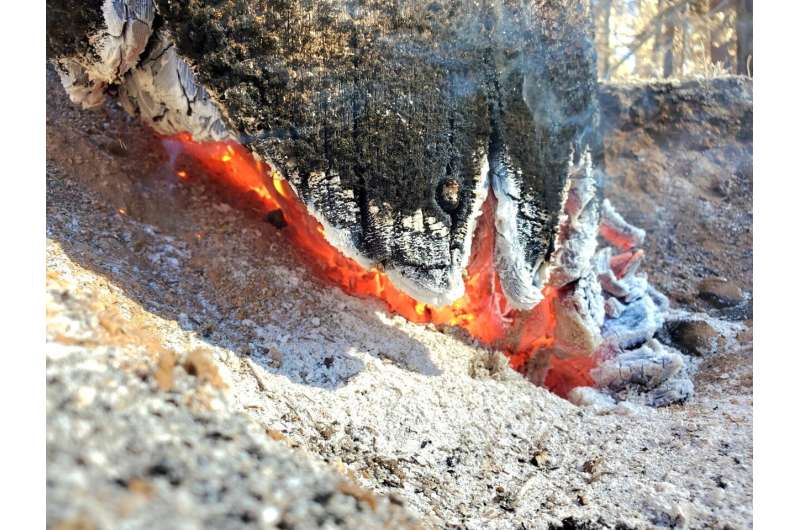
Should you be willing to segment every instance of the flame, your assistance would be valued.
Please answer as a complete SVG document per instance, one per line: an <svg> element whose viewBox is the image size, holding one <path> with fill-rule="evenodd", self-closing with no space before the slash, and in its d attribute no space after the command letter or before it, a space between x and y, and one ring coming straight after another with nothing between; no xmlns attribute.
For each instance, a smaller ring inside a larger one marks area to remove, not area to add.
<svg viewBox="0 0 800 530"><path fill-rule="evenodd" d="M462 327L482 344L504 350L513 369L524 371L528 362L540 350L554 346L555 313L552 305L557 291L547 286L544 290L544 300L530 311L518 311L510 307L502 291L493 261L495 197L490 193L485 202L473 241L473 252L466 270L464 296L447 306L438 308L417 301L394 286L384 272L375 268L365 269L353 260L346 257L325 239L323 227L310 214L281 176L267 164L254 158L246 148L233 142L194 142L190 134L181 134L164 139L167 149L182 151L199 161L220 184L239 193L252 196L265 214L280 209L287 224L284 230L292 241L310 257L309 264L316 272L348 293L360 296L370 296L383 300L390 310L413 322ZM593 357L571 359L553 359L544 384L562 397L574 387L593 384L588 372L595 364Z"/></svg>

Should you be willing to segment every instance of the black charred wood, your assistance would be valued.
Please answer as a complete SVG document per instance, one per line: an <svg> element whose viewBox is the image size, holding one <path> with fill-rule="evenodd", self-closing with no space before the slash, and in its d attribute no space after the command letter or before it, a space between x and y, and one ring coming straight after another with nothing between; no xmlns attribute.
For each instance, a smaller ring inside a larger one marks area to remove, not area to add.
<svg viewBox="0 0 800 530"><path fill-rule="evenodd" d="M541 268L553 251L558 219L570 170L584 162L586 153L603 160L598 138L595 57L588 0L507 0L500 2L445 2L372 0L360 2L282 0L158 1L154 27L191 66L199 85L208 91L229 130L255 153L277 165L312 212L323 221L334 244L366 265L382 265L405 290L422 299L441 304L460 295L474 224L489 185L499 201L497 263L504 290L517 305L528 308L536 302L542 279ZM53 50L61 55L81 52L76 32L90 32L96 23L79 17L62 32L52 31ZM72 3L52 0L47 4L55 16ZM113 0L112 4L126 6L135 0Z"/></svg>

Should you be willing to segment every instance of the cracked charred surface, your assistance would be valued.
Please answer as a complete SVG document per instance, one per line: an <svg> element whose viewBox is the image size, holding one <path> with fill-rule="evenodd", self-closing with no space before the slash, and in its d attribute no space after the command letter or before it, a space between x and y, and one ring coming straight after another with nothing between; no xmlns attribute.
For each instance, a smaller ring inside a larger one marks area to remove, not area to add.
<svg viewBox="0 0 800 530"><path fill-rule="evenodd" d="M207 89L237 139L281 170L310 210L324 224L329 241L365 266L385 268L393 282L417 299L439 306L453 301L463 293L462 273L468 260L475 221L490 184L498 200L496 263L504 289L514 307L529 308L540 301L570 167L590 152L595 161L601 157L596 138L596 77L588 3L581 0L557 0L486 2L401 2L378 0L356 4L328 1L178 2L159 0L153 42L174 42L177 53L191 64L200 86ZM162 121L163 116L140 108L155 93L156 103L192 115L194 100L184 93L185 103L139 83L131 107ZM171 67L156 51L165 44L152 45L142 60L164 72ZM127 0L105 2L128 5Z"/></svg>
<svg viewBox="0 0 800 530"><path fill-rule="evenodd" d="M553 251L554 237L567 185L567 178L573 166L580 166L582 157L588 153L589 176L593 179L592 168L602 162L602 151L597 134L596 72L591 23L581 2L540 2L530 6L506 6L496 20L493 51L493 124L491 145L492 188L498 199L496 264L505 292L518 307L528 308L538 302L546 273L542 265ZM589 209L598 208L596 200Z"/></svg>

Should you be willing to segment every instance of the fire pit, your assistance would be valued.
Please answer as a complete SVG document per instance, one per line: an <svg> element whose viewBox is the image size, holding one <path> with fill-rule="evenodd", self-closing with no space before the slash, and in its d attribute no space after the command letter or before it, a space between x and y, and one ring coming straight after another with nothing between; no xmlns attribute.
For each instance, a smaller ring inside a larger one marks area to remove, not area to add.
<svg viewBox="0 0 800 530"><path fill-rule="evenodd" d="M425 191L448 219L466 204L459 275L446 274L438 292L397 267L404 259L376 259L370 248L347 243L349 227L325 209L349 202L348 188L327 188L328 199L311 197L333 176L291 174L303 161L267 156L257 147L284 140L248 134L233 104L259 92L223 92L206 78L212 70L186 42L212 42L229 21L233 33L248 21L201 16L192 22L212 30L201 40L176 3L118 2L89 22L112 65L93 72L81 46L56 54L58 66L48 76L48 523L151 528L200 527L356 527L575 528L747 525L752 497L748 331L749 285L731 272L747 265L742 217L748 195L748 116L752 116L751 87L743 79L598 87L594 131L605 143L569 158L552 199L551 238L534 273L516 283L507 272L520 270L508 241L515 192L495 183L503 149L489 148L473 161L476 178L434 178ZM397 241L443 230L414 211L398 218ZM244 48L227 67L249 67ZM285 16L304 27L304 15L287 10ZM68 107L63 87L72 100L97 112ZM81 20L66 15L65 28ZM304 134L287 128L285 139Z"/></svg>
<svg viewBox="0 0 800 530"><path fill-rule="evenodd" d="M595 372L606 390L643 386L653 406L681 402L693 393L680 355L665 350L653 336L663 324L668 301L638 273L645 232L626 223L607 200L601 201L603 171L596 116L596 77L591 46L587 44L588 19L575 2L556 8L509 6L507 13L468 9L424 31L402 29L407 14L384 6L353 14L323 9L308 12L308 31L318 26L329 33L299 44L288 34L277 44L264 44L252 34L245 39L215 22L207 24L219 44L205 43L203 56L189 38L204 25L200 13L239 26L256 12L199 7L160 6L160 17L169 29L154 31L155 4L117 2L103 13L101 28L83 52L63 55L55 61L71 100L88 108L101 104L104 87L116 83L124 107L163 135L174 160L183 151L201 161L223 184L255 197L265 215L279 215L292 241L306 252L313 267L349 293L376 297L412 322L460 326L485 345L505 351L513 367L565 397L577 387L592 387ZM263 73L245 78L224 52L236 42L246 57L258 58ZM285 100L267 113L242 94L255 79L262 83L262 103ZM395 36L392 42L365 40L363 23ZM409 83L392 81L391 67L417 72ZM201 83L178 50L190 55L205 82ZM497 58L487 67L485 54L504 49L510 58ZM285 13L265 7L264 20L279 21ZM578 388L573 399L583 402L592 392ZM609 381L608 371L631 375L638 369L648 376L619 375ZM597 250L597 233L611 246ZM177 176L191 180L185 169L174 167ZM267 26L255 30L260 36L273 34ZM231 75L214 75L227 63ZM463 152L447 162L453 148ZM220 95L212 98L204 83ZM420 167L419 157L433 157ZM356 67L349 57L362 57ZM425 17L441 17L436 9Z"/></svg>

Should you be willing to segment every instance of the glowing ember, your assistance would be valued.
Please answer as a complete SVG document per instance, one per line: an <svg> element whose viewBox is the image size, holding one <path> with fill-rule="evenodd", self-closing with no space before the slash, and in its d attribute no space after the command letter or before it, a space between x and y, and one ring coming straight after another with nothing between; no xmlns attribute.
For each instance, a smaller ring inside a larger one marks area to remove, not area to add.
<svg viewBox="0 0 800 530"><path fill-rule="evenodd" d="M163 140L172 151L179 149L197 159L219 183L236 191L256 197L265 214L280 209L287 224L284 230L295 244L311 257L309 263L318 273L350 294L375 297L384 301L389 309L416 323L429 323L462 327L483 344L504 350L513 369L524 371L537 354L545 354L554 343L555 315L553 304L558 292L551 288L544 288L545 299L531 311L518 311L510 308L503 294L493 262L495 198L490 194L485 203L475 234L472 254L465 276L465 295L450 305L438 308L419 302L396 288L384 273L374 268L367 270L343 255L325 240L323 227L312 217L284 180L267 164L255 159L243 146L230 142L204 143L194 142L189 134L182 134ZM544 384L562 397L573 387L593 384L588 373L596 364L592 357L561 359L553 357ZM184 182L189 176L183 170L176 173Z"/></svg>

